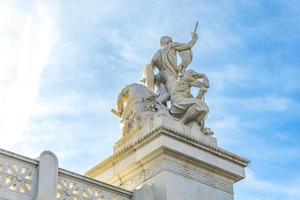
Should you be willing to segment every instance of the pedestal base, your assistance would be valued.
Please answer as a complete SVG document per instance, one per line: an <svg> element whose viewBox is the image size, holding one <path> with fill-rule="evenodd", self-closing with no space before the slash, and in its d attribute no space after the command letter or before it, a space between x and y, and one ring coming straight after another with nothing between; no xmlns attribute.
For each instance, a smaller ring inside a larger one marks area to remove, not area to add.
<svg viewBox="0 0 300 200"><path fill-rule="evenodd" d="M153 119L149 119L144 121L143 126L140 130L127 133L118 141L115 144L114 149L114 153L118 152L127 147L133 144L150 133L162 128L162 129L166 130L183 135L187 137L193 138L197 140L200 140L212 146L217 146L217 139L209 135L205 135L205 134L201 132L199 126L194 125L190 126L183 125L181 121L177 119L167 116L162 115Z"/></svg>
<svg viewBox="0 0 300 200"><path fill-rule="evenodd" d="M181 200L185 199L194 200L229 200L233 199L233 184L245 177L244 169L250 161L203 141L181 133L177 133L162 126L145 135L133 143L116 152L109 158L88 171L86 175L92 178L129 190L140 188L147 186L146 192L147 198L158 200Z"/></svg>

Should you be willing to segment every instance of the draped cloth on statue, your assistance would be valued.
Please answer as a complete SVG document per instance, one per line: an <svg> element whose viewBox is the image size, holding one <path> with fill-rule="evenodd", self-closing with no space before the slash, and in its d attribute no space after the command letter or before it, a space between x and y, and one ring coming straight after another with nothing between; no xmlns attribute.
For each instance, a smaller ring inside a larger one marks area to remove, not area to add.
<svg viewBox="0 0 300 200"><path fill-rule="evenodd" d="M177 101L174 102L171 107L170 112L173 116L178 117L182 117L188 109L192 107L198 112L203 112L207 113L209 109L206 103L198 99L192 98L182 98Z"/></svg>
<svg viewBox="0 0 300 200"><path fill-rule="evenodd" d="M176 80L178 76L177 59L177 58L174 48L173 50L171 45L166 45L165 47L157 51L152 60L152 62L159 70L160 71L166 71Z"/></svg>

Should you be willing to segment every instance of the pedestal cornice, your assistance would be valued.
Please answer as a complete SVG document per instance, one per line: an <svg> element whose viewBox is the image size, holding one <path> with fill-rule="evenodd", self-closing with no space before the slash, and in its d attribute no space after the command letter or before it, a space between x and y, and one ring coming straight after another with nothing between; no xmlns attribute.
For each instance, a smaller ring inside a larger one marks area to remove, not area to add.
<svg viewBox="0 0 300 200"><path fill-rule="evenodd" d="M177 131L162 126L155 129L148 134L140 138L136 141L120 150L120 151L116 152L111 156L102 162L98 164L86 172L85 175L93 178L100 174L107 169L111 167L116 163L129 155L145 145L149 143L156 138L160 136L165 136L190 145L197 149L201 150L220 158L231 162L242 167L246 167L250 162L250 161L242 157L223 149L219 147L213 146L200 139L196 139L188 135L176 132ZM235 180L238 181L239 179Z"/></svg>

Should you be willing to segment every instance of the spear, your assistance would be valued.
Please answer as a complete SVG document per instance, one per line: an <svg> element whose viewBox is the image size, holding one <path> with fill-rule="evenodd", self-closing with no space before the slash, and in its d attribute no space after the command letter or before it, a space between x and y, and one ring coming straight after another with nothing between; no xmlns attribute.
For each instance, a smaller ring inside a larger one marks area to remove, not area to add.
<svg viewBox="0 0 300 200"><path fill-rule="evenodd" d="M182 61L182 62L178 67L178 68L180 72L180 77L185 71L185 70L189 64L191 64L193 58L191 50L189 48L189 50L178 52L180 57L181 57ZM198 21L197 20L195 25L194 32L192 33L196 33L198 25Z"/></svg>
<svg viewBox="0 0 300 200"><path fill-rule="evenodd" d="M194 29L194 33L196 33L198 25L198 21L196 21L196 24Z"/></svg>

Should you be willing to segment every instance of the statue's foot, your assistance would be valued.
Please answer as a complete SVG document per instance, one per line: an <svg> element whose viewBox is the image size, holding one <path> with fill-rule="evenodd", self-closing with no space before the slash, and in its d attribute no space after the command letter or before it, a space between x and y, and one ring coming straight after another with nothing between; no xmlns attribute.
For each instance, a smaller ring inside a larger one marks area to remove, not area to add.
<svg viewBox="0 0 300 200"><path fill-rule="evenodd" d="M204 134L210 136L214 134L214 132L209 128L203 128L202 131Z"/></svg>

